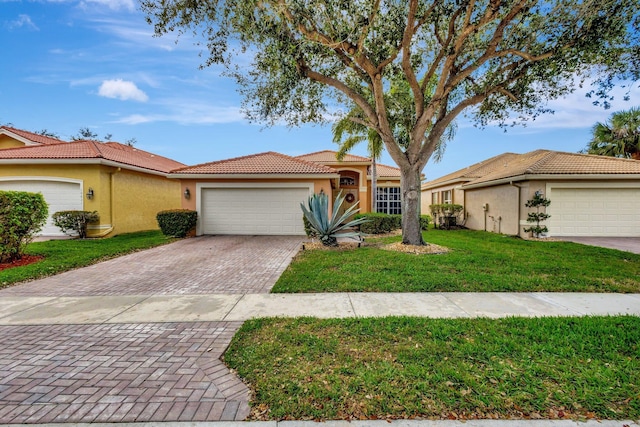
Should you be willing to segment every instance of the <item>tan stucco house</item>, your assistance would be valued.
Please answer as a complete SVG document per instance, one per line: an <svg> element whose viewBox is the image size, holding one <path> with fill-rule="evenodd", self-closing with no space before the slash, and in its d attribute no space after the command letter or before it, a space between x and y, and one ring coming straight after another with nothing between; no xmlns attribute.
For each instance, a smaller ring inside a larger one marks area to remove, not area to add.
<svg viewBox="0 0 640 427"><path fill-rule="evenodd" d="M197 210L198 214L197 235L208 234L277 234L303 235L304 231L300 206L311 194L323 192L329 195L331 200L340 192L350 194L348 206L359 202L360 212L370 212L371 193L370 158L348 155L338 163L335 151L323 151L295 157L273 152L268 152L185 167L172 171L170 178L181 181L182 208ZM394 213L400 213L400 170L389 166L378 165L379 210L387 209Z"/></svg>
<svg viewBox="0 0 640 427"><path fill-rule="evenodd" d="M422 189L422 212L429 212L430 204L451 203L464 205L465 226L469 228L525 237L530 235L522 230L532 225L526 221L528 212L533 211L524 204L539 192L552 202L546 211L552 216L544 223L549 229L548 236L611 236L640 237L640 161L600 156L543 150L537 150L524 154L505 153L423 184Z"/></svg>
<svg viewBox="0 0 640 427"><path fill-rule="evenodd" d="M161 210L181 207L180 182L168 178L171 171L186 165L170 159L115 142L78 141L67 142L4 126L0 130L0 190L13 190L41 192L49 205L49 214L64 210L80 210L97 211L100 216L100 223L89 226L89 237L110 236L135 231L157 229L156 214ZM61 230L54 225L50 218L40 234L44 236L62 236Z"/></svg>

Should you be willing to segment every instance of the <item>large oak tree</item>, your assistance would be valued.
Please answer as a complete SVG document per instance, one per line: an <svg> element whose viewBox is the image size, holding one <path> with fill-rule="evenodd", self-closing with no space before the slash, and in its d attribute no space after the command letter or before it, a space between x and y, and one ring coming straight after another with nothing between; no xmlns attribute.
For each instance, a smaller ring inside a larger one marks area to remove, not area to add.
<svg viewBox="0 0 640 427"><path fill-rule="evenodd" d="M251 0L233 1L211 0L142 0L142 7L158 35L174 32L205 36L208 56L204 65L220 63L239 81L248 117L273 123L284 121L294 126L306 122L323 122L342 104L348 112L355 104L364 114L361 123L377 132L402 173L403 243L423 244L419 223L421 174L447 127L465 110L481 124L506 121L511 117L533 117L547 110L546 101L565 95L586 79L600 84L592 90L597 97L606 97L608 90L620 79L638 79L638 0ZM406 109L408 144L399 144L389 116L399 109ZM397 97L387 95L398 80L411 89L409 105L391 105Z"/></svg>

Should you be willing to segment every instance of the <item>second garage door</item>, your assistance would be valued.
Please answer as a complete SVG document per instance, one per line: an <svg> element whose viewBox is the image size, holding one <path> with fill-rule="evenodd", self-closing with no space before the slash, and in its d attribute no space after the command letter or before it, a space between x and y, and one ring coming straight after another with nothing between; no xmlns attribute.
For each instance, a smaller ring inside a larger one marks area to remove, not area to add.
<svg viewBox="0 0 640 427"><path fill-rule="evenodd" d="M83 210L83 202L81 188L79 183L62 181L48 180L0 180L0 190L11 191L24 191L37 193L41 193L48 205L49 217L46 223L39 235L46 236L62 236L66 235L58 227L54 225L50 215L56 212L66 210Z"/></svg>
<svg viewBox="0 0 640 427"><path fill-rule="evenodd" d="M201 230L203 234L277 235L304 235L304 229L300 204L306 201L309 195L309 188L202 188L201 193Z"/></svg>
<svg viewBox="0 0 640 427"><path fill-rule="evenodd" d="M640 237L640 189L634 188L581 188L577 189L565 188L553 188L550 196L551 204L547 211L552 215L549 221L550 236L589 236Z"/></svg>

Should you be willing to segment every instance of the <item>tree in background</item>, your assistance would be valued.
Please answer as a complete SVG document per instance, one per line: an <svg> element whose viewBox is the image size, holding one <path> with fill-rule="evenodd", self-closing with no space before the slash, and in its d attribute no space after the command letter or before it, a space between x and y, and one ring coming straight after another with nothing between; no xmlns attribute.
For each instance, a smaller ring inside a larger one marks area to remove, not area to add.
<svg viewBox="0 0 640 427"><path fill-rule="evenodd" d="M243 1L141 0L141 6L157 35L193 33L204 37L208 54L203 66L222 63L239 84L248 118L272 124L284 121L293 126L308 122L325 122L338 103L349 108L355 103L363 112L362 124L378 133L391 157L401 170L403 213L403 244L423 244L419 221L421 174L446 130L456 117L466 111L481 125L496 122L505 124L511 115L534 117L548 110L547 101L571 93L577 85L596 76L595 95L604 100L618 78L639 78L640 0L430 0L249 0ZM411 114L403 121L407 144L397 139L390 113L393 109L392 81L402 81L409 89Z"/></svg>
<svg viewBox="0 0 640 427"><path fill-rule="evenodd" d="M77 135L74 135L70 138L74 141L86 140L103 142L101 141L110 141L112 138L112 134L107 134L101 139L98 134L94 132L88 127L81 127L79 130Z"/></svg>
<svg viewBox="0 0 640 427"><path fill-rule="evenodd" d="M640 108L637 107L624 111L617 112L612 114L607 122L603 123L597 122L592 129L592 139L585 150L587 153L606 156L629 158L640 160Z"/></svg>

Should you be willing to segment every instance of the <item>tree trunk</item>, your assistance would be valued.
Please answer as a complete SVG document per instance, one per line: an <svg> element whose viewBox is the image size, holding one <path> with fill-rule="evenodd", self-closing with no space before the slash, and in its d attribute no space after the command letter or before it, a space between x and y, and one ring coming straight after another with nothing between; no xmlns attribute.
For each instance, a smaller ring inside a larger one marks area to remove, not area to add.
<svg viewBox="0 0 640 427"><path fill-rule="evenodd" d="M421 185L421 171L414 165L401 168L401 181L402 203L402 240L403 244L418 245L426 244L422 238L422 233L419 219L420 213Z"/></svg>
<svg viewBox="0 0 640 427"><path fill-rule="evenodd" d="M371 212L376 214L377 210L377 174L376 159L375 157L376 156L372 157L372 193L371 191L372 196L371 207Z"/></svg>

